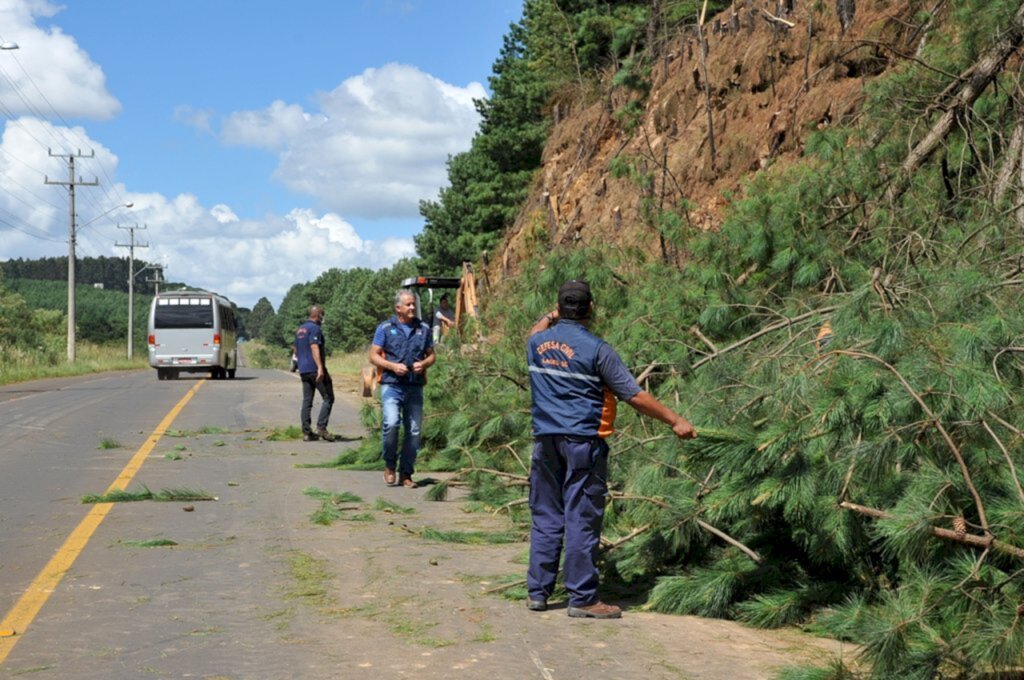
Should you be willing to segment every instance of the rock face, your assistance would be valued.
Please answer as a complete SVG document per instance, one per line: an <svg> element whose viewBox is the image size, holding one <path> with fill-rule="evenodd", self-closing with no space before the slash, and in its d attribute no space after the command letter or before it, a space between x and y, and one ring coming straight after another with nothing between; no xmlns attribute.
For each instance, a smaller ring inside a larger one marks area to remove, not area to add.
<svg viewBox="0 0 1024 680"><path fill-rule="evenodd" d="M734 7L706 21L702 34L706 47L706 64L701 64L700 38L693 27L668 36L651 60L650 93L642 102L642 116L628 129L620 112L640 95L621 89L610 89L611 73L607 74L603 99L569 106L562 98L532 191L496 257L489 258L491 275L514 275L525 260L558 244L610 242L662 256L662 246L650 212L673 209L682 217L683 229L706 230L719 226L730 196L739 194L746 180L774 165L790 163L802 156L805 139L816 130L854 121L867 82L900 63L895 55L914 52L921 37L914 14L920 3L862 2L854 16L854 0L840 0L832 8L806 0L737 0ZM708 117L713 121L714 158L709 133ZM685 254L669 253L681 261Z"/></svg>

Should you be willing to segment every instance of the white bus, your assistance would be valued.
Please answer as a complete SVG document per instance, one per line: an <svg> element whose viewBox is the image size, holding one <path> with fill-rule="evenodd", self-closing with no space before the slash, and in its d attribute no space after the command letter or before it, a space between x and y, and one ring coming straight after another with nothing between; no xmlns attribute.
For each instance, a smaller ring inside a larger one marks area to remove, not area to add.
<svg viewBox="0 0 1024 680"><path fill-rule="evenodd" d="M238 359L235 314L231 303L223 297L204 291L175 291L160 293L153 299L148 320L148 352L150 365L156 369L159 380L176 379L181 372L209 372L214 379L235 378Z"/></svg>

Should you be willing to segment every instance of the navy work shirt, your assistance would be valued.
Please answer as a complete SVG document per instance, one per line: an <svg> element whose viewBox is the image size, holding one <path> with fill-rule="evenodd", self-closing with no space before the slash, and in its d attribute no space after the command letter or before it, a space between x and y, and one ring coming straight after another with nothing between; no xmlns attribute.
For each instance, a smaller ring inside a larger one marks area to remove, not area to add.
<svg viewBox="0 0 1024 680"><path fill-rule="evenodd" d="M311 346L316 344L319 348L319 354L326 370L326 358L324 337L320 325L312 320L308 320L295 331L295 346L299 373L317 373L317 367L312 354Z"/></svg>
<svg viewBox="0 0 1024 680"><path fill-rule="evenodd" d="M372 344L382 348L388 362L404 364L410 369L405 376L399 376L392 371L384 370L380 380L382 384L413 385L425 385L425 375L413 373L412 367L415 362L423 360L426 356L426 351L433 346L432 332L429 326L417 318L413 318L408 325L398 321L397 316L392 316L390 319L380 324L375 331Z"/></svg>

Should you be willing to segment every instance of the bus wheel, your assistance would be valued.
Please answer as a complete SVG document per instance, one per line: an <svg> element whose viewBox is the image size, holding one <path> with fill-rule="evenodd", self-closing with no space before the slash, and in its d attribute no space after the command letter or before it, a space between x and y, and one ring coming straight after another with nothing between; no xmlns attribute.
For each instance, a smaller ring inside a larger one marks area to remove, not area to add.
<svg viewBox="0 0 1024 680"><path fill-rule="evenodd" d="M234 379L236 376L236 369L232 368L233 369L228 369L227 373L229 379Z"/></svg>
<svg viewBox="0 0 1024 680"><path fill-rule="evenodd" d="M157 372L158 380L166 380L167 378L165 369L159 368L158 367Z"/></svg>

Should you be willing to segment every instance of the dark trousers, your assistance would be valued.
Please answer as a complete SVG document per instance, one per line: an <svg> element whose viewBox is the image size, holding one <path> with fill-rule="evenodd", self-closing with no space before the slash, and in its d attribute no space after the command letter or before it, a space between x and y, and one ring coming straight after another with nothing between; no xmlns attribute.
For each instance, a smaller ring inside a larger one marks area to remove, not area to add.
<svg viewBox="0 0 1024 680"><path fill-rule="evenodd" d="M600 540L607 490L607 471L608 445L601 439L584 439L558 435L536 437L531 463L530 486L531 531L530 558L527 579L529 598L547 601L554 590L560 558L564 546L564 583L569 595L569 605L575 607L587 606L596 602L599 577L596 561Z"/></svg>
<svg viewBox="0 0 1024 680"><path fill-rule="evenodd" d="M302 383L303 397L300 413L300 421L303 433L307 434L311 432L311 414L315 391L319 393L322 399L322 403L317 420L317 430L326 428L335 398L333 388L333 382L330 376L325 373L321 382L316 383L316 373L303 373L299 375Z"/></svg>

